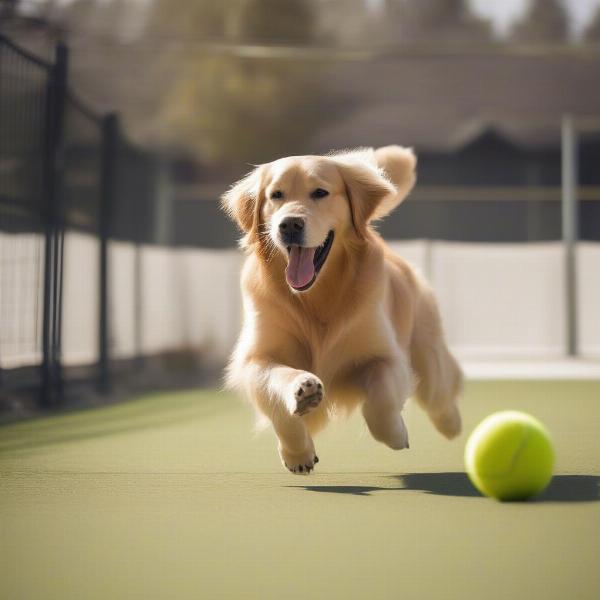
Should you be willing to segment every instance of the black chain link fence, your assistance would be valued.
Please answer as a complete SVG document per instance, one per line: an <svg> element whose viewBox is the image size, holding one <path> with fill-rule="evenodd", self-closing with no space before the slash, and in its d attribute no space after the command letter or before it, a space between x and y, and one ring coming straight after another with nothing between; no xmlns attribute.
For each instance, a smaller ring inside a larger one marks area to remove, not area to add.
<svg viewBox="0 0 600 600"><path fill-rule="evenodd" d="M109 274L108 270L109 238L138 244L151 240L154 230L157 157L130 145L120 131L116 114L100 115L84 104L68 86L68 48L63 44L57 44L54 63L46 63L0 34L0 408L14 412L19 406L51 408L64 404L66 385L83 380L104 395L111 390ZM95 353L77 368L64 368L62 339L65 319L64 286L69 286L70 296L91 305L82 313L88 317L68 324L73 332L97 339ZM81 252L82 245L71 243L78 235L84 237L89 251ZM139 286L133 286L134 303L139 304Z"/></svg>

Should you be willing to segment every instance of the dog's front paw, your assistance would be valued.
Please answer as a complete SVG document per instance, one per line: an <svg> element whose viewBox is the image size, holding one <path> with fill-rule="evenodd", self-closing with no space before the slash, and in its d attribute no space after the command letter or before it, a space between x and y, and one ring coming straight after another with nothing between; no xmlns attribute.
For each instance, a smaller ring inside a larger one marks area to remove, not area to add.
<svg viewBox="0 0 600 600"><path fill-rule="evenodd" d="M305 451L298 453L288 451L279 446L279 453L283 464L291 473L308 475L319 461L319 459L315 452L314 447L312 445Z"/></svg>
<svg viewBox="0 0 600 600"><path fill-rule="evenodd" d="M324 390L323 385L317 377L309 373L301 375L295 379L292 386L295 403L293 413L294 415L303 416L318 406L323 398Z"/></svg>

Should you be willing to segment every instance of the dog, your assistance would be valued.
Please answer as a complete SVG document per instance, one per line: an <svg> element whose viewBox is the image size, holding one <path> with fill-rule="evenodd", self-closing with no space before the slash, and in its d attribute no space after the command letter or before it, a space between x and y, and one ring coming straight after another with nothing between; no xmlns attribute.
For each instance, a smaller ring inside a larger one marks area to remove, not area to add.
<svg viewBox="0 0 600 600"><path fill-rule="evenodd" d="M413 395L439 431L450 440L462 430L457 400L462 386L462 371L446 346L437 304L429 286L407 262L393 253L373 227L373 222L386 216L407 197L416 182L416 158L412 149L393 145L376 149L366 148L320 156L293 156L258 166L222 196L222 206L243 232L241 244L247 255L241 277L244 314L243 327L226 373L227 386L242 392L256 408L258 416L271 422L278 439L278 452L284 466L293 473L309 474L319 461L312 438L331 418L348 414L359 405L373 438L396 450L409 448L409 436L401 413L406 400Z"/></svg>

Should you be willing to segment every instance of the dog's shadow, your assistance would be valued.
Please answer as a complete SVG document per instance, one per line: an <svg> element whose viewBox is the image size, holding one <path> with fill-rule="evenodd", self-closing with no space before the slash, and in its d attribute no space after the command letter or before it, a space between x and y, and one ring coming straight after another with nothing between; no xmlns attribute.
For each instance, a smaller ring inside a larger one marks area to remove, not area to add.
<svg viewBox="0 0 600 600"><path fill-rule="evenodd" d="M290 486L313 492L346 494L361 496L369 496L374 492L388 492L419 491L429 494L456 497L481 497L481 495L473 486L465 473L459 472L437 472L435 473L413 473L388 476L400 483L399 487L364 486L352 485L314 485ZM600 476L594 475L556 475L543 493L532 500L536 502L581 502L600 501Z"/></svg>

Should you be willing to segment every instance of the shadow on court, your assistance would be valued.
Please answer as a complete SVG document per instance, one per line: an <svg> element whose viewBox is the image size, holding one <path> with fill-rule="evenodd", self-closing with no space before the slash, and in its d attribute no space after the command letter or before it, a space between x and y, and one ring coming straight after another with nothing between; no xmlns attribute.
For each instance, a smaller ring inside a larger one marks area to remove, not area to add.
<svg viewBox="0 0 600 600"><path fill-rule="evenodd" d="M128 402L110 406L90 408L47 418L40 417L26 421L0 426L0 455L36 452L39 448L131 433L137 433L154 429L158 430L188 422L192 419L200 421L205 418L222 412L223 408L212 403L202 402L201 394L192 392L170 400L168 396L160 396L138 399L133 399Z"/></svg>
<svg viewBox="0 0 600 600"><path fill-rule="evenodd" d="M399 483L400 487L338 485L328 486L311 485L299 486L287 486L301 488L313 492L345 494L363 496L369 496L374 492L388 492L419 491L429 494L444 496L465 497L482 497L473 486L465 473L459 472L439 472L437 473L414 473L390 476ZM600 500L600 476L594 475L556 475L542 495L534 499L535 502L587 502Z"/></svg>

